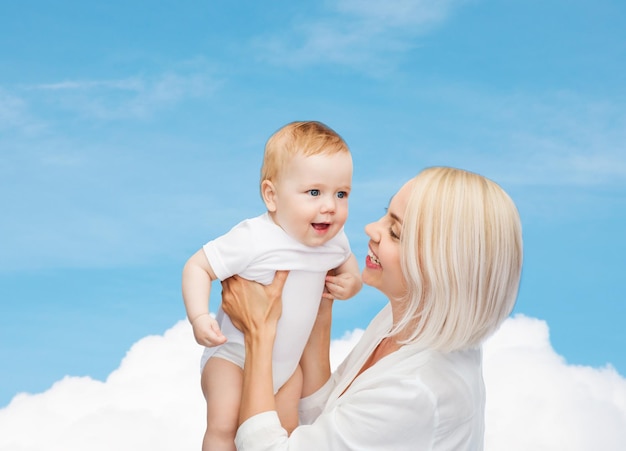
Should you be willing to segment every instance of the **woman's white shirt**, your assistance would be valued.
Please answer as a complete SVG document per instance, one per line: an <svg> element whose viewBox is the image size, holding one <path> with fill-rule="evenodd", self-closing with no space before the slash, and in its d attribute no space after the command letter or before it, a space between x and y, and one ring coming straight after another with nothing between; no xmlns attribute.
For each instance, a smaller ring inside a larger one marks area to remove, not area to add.
<svg viewBox="0 0 626 451"><path fill-rule="evenodd" d="M237 449L246 451L289 450L303 451L308 450L383 450L478 451L483 449L485 392L482 374L482 357L480 348L448 353L420 349L419 344L406 345L383 358L356 378L357 373L391 327L391 310L388 304L373 320L354 349L322 388L300 402L300 426L288 437L286 432L280 425L276 412L265 412L250 418L240 426L236 438Z"/></svg>

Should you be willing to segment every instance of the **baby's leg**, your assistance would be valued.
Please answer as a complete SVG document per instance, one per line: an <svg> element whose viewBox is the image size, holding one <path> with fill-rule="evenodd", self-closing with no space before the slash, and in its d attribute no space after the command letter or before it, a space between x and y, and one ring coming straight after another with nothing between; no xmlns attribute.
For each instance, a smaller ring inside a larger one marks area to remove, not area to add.
<svg viewBox="0 0 626 451"><path fill-rule="evenodd" d="M202 372L201 379L202 390L207 403L207 426L202 447L202 451L235 451L234 439L238 424L238 418L242 387L242 369L230 361L217 357L212 357L207 362Z"/></svg>
<svg viewBox="0 0 626 451"><path fill-rule="evenodd" d="M302 368L298 365L294 373L278 391L275 396L277 412L282 425L286 429L289 434L297 427L299 422L298 417L298 404L301 397L303 381Z"/></svg>

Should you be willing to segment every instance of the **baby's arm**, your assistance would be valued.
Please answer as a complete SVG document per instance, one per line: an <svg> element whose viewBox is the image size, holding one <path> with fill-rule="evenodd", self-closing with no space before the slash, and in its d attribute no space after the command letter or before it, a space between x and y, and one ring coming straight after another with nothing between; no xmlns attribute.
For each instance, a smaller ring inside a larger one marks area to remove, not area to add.
<svg viewBox="0 0 626 451"><path fill-rule="evenodd" d="M323 295L324 298L345 300L357 294L360 290L362 286L362 282L356 257L352 254L342 265L335 269L335 275L328 275L326 278L326 289Z"/></svg>
<svg viewBox="0 0 626 451"><path fill-rule="evenodd" d="M211 282L216 279L213 269L207 259L203 249L201 249L188 260L183 269L182 278L182 290L183 298L188 318L192 326L195 339L200 345L209 347L218 345L225 342L226 338L221 332L218 323L209 313L209 299L211 286Z"/></svg>

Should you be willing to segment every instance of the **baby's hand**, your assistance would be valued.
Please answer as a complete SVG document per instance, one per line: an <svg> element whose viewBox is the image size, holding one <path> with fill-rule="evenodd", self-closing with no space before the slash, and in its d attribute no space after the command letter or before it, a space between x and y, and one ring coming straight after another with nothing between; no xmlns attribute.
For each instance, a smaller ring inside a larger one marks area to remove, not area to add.
<svg viewBox="0 0 626 451"><path fill-rule="evenodd" d="M325 290L322 296L323 298L344 300L353 296L359 292L362 286L362 282L359 276L348 272L335 276L327 275L325 280L326 280Z"/></svg>
<svg viewBox="0 0 626 451"><path fill-rule="evenodd" d="M206 313L195 318L191 324L193 329L194 336L198 344L208 347L212 347L223 344L228 340L226 338L222 333L217 322L210 314Z"/></svg>

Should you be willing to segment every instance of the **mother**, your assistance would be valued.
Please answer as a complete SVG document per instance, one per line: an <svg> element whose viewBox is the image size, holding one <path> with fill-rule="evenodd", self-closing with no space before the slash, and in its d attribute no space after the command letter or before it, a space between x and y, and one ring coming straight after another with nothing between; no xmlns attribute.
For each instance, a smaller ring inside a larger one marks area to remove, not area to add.
<svg viewBox="0 0 626 451"><path fill-rule="evenodd" d="M334 373L330 372L329 353L332 300L322 300L315 326L301 362L305 378L300 409L300 425L289 436L281 426L275 411L271 371L271 356L277 321L281 311L280 295L286 273L278 273L273 284L265 287L236 278L223 283L223 308L244 332L246 351L243 394L236 442L238 450L483 450L485 391L482 375L481 343L494 332L510 313L516 300L522 265L522 241L519 215L513 202L497 184L479 175L458 169L439 167L426 169L404 185L392 199L385 216L364 228L371 241L362 276L365 283L380 290L390 300L372 321L358 344Z"/></svg>

